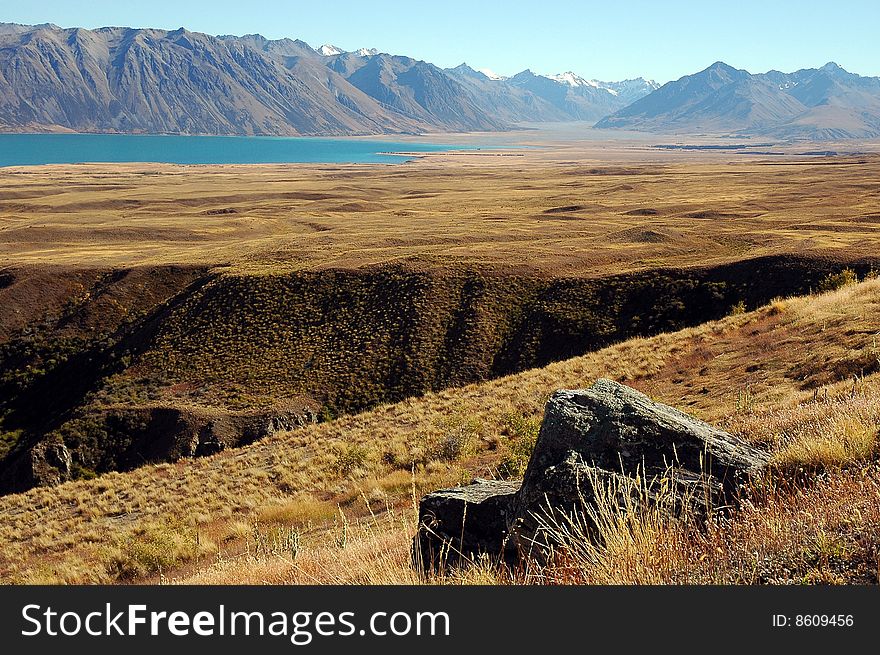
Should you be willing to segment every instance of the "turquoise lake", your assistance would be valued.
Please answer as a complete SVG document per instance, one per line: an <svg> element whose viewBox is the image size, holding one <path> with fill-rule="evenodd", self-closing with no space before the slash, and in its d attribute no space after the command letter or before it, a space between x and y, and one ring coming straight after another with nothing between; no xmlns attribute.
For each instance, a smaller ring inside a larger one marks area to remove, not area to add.
<svg viewBox="0 0 880 655"><path fill-rule="evenodd" d="M381 141L369 139L290 137L227 137L97 134L0 134L0 166L83 163L90 162L150 162L184 164L322 163L402 163L413 157L388 154L392 152L425 153L453 150L467 150L475 147L411 142Z"/></svg>

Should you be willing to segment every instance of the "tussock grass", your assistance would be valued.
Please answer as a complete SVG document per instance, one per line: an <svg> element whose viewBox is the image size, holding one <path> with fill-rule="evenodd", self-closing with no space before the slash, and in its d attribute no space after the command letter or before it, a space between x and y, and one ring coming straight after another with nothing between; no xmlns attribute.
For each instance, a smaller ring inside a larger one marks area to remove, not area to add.
<svg viewBox="0 0 880 655"><path fill-rule="evenodd" d="M274 524L300 527L323 523L334 518L338 511L336 504L318 500L310 496L301 496L290 500L283 500L257 508L255 520L262 524Z"/></svg>
<svg viewBox="0 0 880 655"><path fill-rule="evenodd" d="M804 467L812 469L838 467L869 460L875 457L878 451L878 426L868 426L846 422L842 425L834 423L820 427L818 432L786 444L774 453L772 463L781 468L788 469Z"/></svg>
<svg viewBox="0 0 880 655"><path fill-rule="evenodd" d="M413 497L478 476L495 477L502 462L533 434L548 394L558 387L586 387L598 376L613 377L771 449L778 464L774 485L700 536L686 525L650 522L642 528L630 523L634 552L627 556L618 537L618 555L575 571L495 573L497 582L611 580L612 559L630 558L619 581L680 582L868 581L876 579L878 476L869 437L878 426L880 375L872 371L854 378L851 368L871 352L880 319L880 280L871 280L823 295L787 299L756 310L678 332L631 340L590 354L504 378L430 394L267 439L206 458L138 469L0 498L0 573L4 581L107 582L127 578L235 582L414 582L408 549L415 525ZM432 447L470 424L472 449L455 458L440 458ZM345 475L341 474L338 455L356 446L367 455ZM486 581L489 571L481 567L441 582ZM151 555L162 543L175 559L162 562ZM254 524L268 545L257 554ZM800 468L819 481L805 485ZM680 574L674 576L666 561L675 561ZM828 362L844 362L843 368L829 369ZM736 402L748 389L750 403ZM295 540L296 557L285 553Z"/></svg>
<svg viewBox="0 0 880 655"><path fill-rule="evenodd" d="M653 508L630 511L600 495L597 531L577 518L558 520L547 525L558 541L556 558L529 581L540 583L563 584L728 584L879 583L880 575L880 467L874 464L867 467L834 472L818 484L805 487L781 486L703 527L687 521L672 520ZM584 540L588 529L598 538L598 543Z"/></svg>
<svg viewBox="0 0 880 655"><path fill-rule="evenodd" d="M876 198L870 185L877 179L880 160L872 154L836 167L816 161L793 161L779 167L743 160L676 163L672 165L640 164L605 168L598 174L593 160L579 168L571 162L598 156L595 150L556 144L550 150L524 151L515 164L482 156L470 166L465 156L441 163L434 157L397 167L288 165L200 167L159 166L125 165L50 166L0 172L0 192L13 194L2 209L9 220L0 256L17 265L129 267L162 264L232 265L237 270L254 273L362 266L407 258L429 263L496 262L567 274L613 267L620 270L729 261L748 253L800 252L807 247L832 253L870 251L875 229ZM134 207L120 209L120 194L136 203ZM723 212L724 221L693 217ZM616 152L602 144L602 159ZM639 148L641 162L652 153ZM582 207L572 212L558 211L567 207ZM591 229L582 229L587 214ZM46 246L64 242L64 249ZM644 235L661 236L645 242Z"/></svg>
<svg viewBox="0 0 880 655"><path fill-rule="evenodd" d="M535 574L538 581L553 584L618 584L623 583L656 584L672 579L681 560L690 546L691 528L687 522L695 520L687 513L671 519L677 502L671 488L661 480L629 479L624 478L602 481L594 474L587 481L595 491L591 504L569 514L547 511L537 517L540 534L553 547L549 564Z"/></svg>
<svg viewBox="0 0 880 655"><path fill-rule="evenodd" d="M132 532L127 538L108 550L106 566L108 571L114 578L124 581L130 581L156 574L160 575L195 557L211 552L215 549L214 543L201 541L194 530L188 526L179 524L150 524Z"/></svg>

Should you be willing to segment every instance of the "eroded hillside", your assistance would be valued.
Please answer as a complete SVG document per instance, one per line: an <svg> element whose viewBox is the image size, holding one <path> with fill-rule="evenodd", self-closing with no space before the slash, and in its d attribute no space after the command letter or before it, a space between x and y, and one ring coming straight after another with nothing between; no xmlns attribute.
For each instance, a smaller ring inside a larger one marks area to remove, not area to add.
<svg viewBox="0 0 880 655"><path fill-rule="evenodd" d="M772 451L779 482L773 494L723 528L739 538L720 538L706 558L680 559L699 550L679 534L674 541L640 545L638 570L609 567L620 575L641 575L640 580L749 582L800 579L816 581L870 581L876 572L877 533L869 507L876 506L877 393L880 284L874 279L824 295L776 301L759 309L677 332L630 340L592 353L499 379L440 392L271 437L242 448L191 461L155 466L3 497L2 569L5 580L70 581L187 577L204 582L414 581L407 550L413 527L406 509L415 493L476 476L517 475L547 395L558 387L585 387L598 376L612 377L733 431ZM666 543L677 553L674 570L656 566L658 549ZM751 547L760 552L760 570L749 560Z"/></svg>
<svg viewBox="0 0 880 655"><path fill-rule="evenodd" d="M803 293L818 287L841 267L840 261L777 256L708 268L665 269L585 279L509 275L496 270L411 271L404 267L255 275L217 274L198 269L131 270L92 274L90 286L59 303L59 312L28 323L0 349L4 447L0 476L3 490L15 490L186 457L205 455L299 426L430 392L503 376L579 355L628 338L679 329L763 304L777 296ZM7 298L24 293L32 282L27 277L6 287ZM856 274L867 275L871 262L852 262Z"/></svg>

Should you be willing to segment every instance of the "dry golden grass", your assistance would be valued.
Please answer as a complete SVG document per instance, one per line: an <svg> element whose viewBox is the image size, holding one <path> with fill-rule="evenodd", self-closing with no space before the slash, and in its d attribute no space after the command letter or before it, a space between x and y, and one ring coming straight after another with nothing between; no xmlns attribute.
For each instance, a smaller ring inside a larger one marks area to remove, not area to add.
<svg viewBox="0 0 880 655"><path fill-rule="evenodd" d="M335 517L338 510L335 504L324 501L320 501L310 496L293 498L289 500L285 499L258 508L256 514L256 521L261 524L278 524L299 527L309 526L313 524L319 524Z"/></svg>
<svg viewBox="0 0 880 655"><path fill-rule="evenodd" d="M0 170L0 266L40 265L99 268L165 264L232 265L233 269L253 272L357 267L404 260L423 266L495 265L556 275L592 275L655 267L718 263L773 253L826 254L842 258L877 254L870 244L880 226L875 187L880 157L771 161L705 159L665 164L600 164L561 153L551 162L543 152L527 151L520 157L490 166L461 157L446 161L430 158L401 166L306 165L228 166L108 165L30 167Z"/></svg>
<svg viewBox="0 0 880 655"><path fill-rule="evenodd" d="M725 518L714 521L706 529L684 522L670 522L655 512L620 515L610 505L602 532L604 546L592 545L583 539L583 532L564 525L555 529L559 544L556 561L539 573L537 582L553 584L877 584L880 580L880 466L839 469L808 486L776 489Z"/></svg>
<svg viewBox="0 0 880 655"><path fill-rule="evenodd" d="M717 529L735 531L746 544L749 529L767 538L768 557L775 557L770 533L782 535L779 547L798 542L796 523L773 525L773 521L806 521L790 507L824 507L819 525L833 541L845 523L869 536L864 544L853 546L861 563L873 547L867 504L876 503L876 475L870 461L853 470L854 460L870 460L866 445L880 428L880 376L865 364L874 352L880 317L880 281L874 279L820 296L796 298L679 332L625 342L591 354L500 379L436 393L285 434L206 458L155 466L0 498L0 572L5 581L94 582L128 578L230 582L412 582L408 546L414 528L413 499L426 491L468 480L472 476L494 477L518 434L510 419L538 420L547 395L558 387L584 387L600 376L615 378L772 448L779 463L787 468L824 466L827 481L807 488L781 489L753 511ZM687 580L713 580L705 571L717 566L716 579L748 581L741 569L728 568L707 551L710 562ZM458 434L465 423L471 436L468 448L437 458L438 448ZM843 455L816 459L827 440L841 444ZM448 583L487 579L488 572L479 568ZM738 544L729 544L731 562L747 557ZM821 537L806 531L804 549ZM836 489L846 501L826 496L825 489ZM153 556L155 550L170 552L171 560ZM345 457L355 449L362 453L351 461ZM846 508L841 520L832 513Z"/></svg>

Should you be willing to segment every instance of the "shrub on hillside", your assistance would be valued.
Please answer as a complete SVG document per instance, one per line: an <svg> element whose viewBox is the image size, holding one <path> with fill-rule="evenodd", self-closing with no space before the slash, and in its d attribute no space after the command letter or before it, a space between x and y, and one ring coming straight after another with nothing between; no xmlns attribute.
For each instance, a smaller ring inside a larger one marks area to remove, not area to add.
<svg viewBox="0 0 880 655"><path fill-rule="evenodd" d="M365 448L357 444L351 444L337 454L336 466L337 470L342 476L349 476L359 469L362 469L366 463L368 454Z"/></svg>
<svg viewBox="0 0 880 655"><path fill-rule="evenodd" d="M483 434L483 425L480 419L457 410L453 415L443 417L434 421L434 426L440 430L441 435L428 437L424 447L424 451L429 460L449 462L455 462L473 454L480 438Z"/></svg>
<svg viewBox="0 0 880 655"><path fill-rule="evenodd" d="M525 471L536 443L541 423L540 417L530 416L524 416L520 414L512 413L505 416L503 420L503 430L510 438L504 450L504 454L498 468L499 475L504 478L521 477Z"/></svg>
<svg viewBox="0 0 880 655"><path fill-rule="evenodd" d="M857 273L848 267L838 272L828 274L819 284L817 288L818 292L823 293L836 290L849 285L858 283L859 279Z"/></svg>

